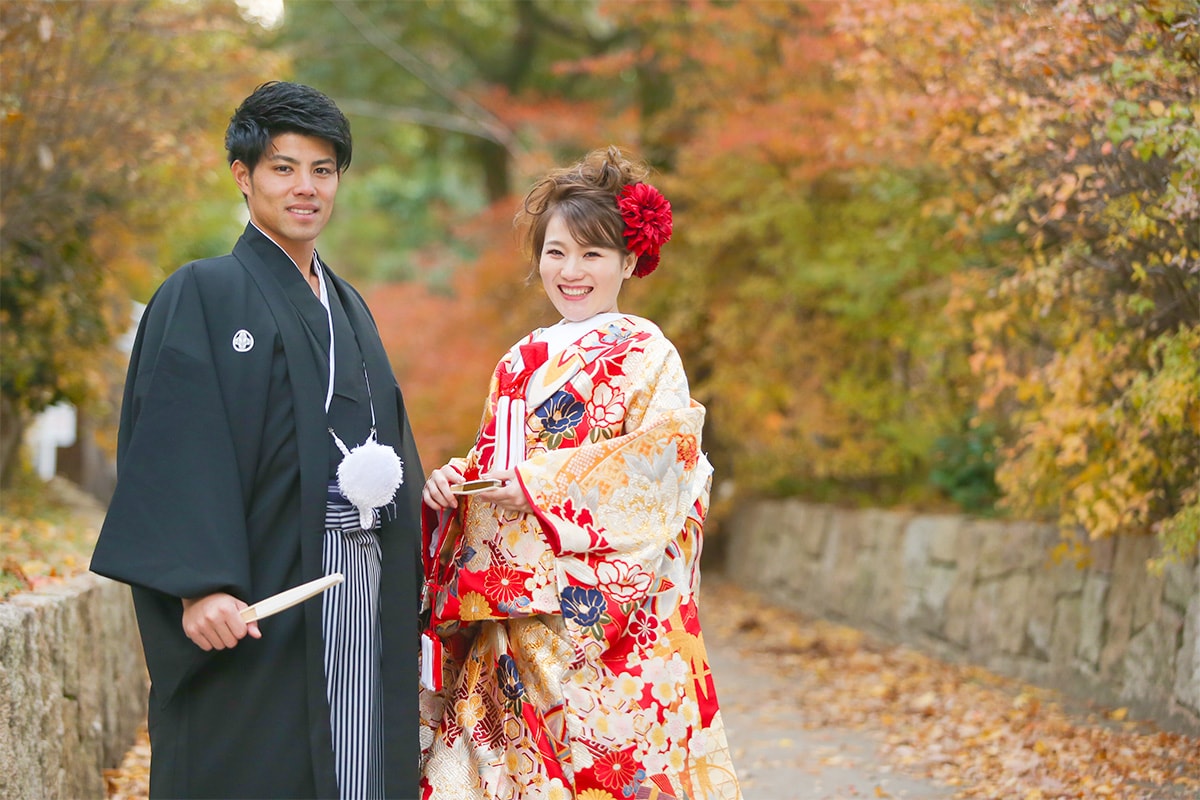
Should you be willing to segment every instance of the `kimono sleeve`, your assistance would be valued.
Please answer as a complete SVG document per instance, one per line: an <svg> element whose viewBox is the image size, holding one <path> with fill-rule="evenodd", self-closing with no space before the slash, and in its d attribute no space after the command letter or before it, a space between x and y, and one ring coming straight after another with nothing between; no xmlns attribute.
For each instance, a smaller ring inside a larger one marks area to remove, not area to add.
<svg viewBox="0 0 1200 800"><path fill-rule="evenodd" d="M174 597L195 597L222 590L246 599L250 588L249 558L244 509L233 440L222 397L203 306L192 272L185 267L165 284L144 313L129 372L121 419L117 485L92 558L91 570L107 577Z"/></svg>
<svg viewBox="0 0 1200 800"><path fill-rule="evenodd" d="M705 409L689 397L686 378L676 350L664 339L658 337L637 361L628 361L630 405L623 435L577 447L540 453L518 467L518 474L542 527L542 531L555 556L600 557L618 553L624 560L649 566L658 563L668 545L676 539L697 502L706 495L711 468L700 449Z"/></svg>

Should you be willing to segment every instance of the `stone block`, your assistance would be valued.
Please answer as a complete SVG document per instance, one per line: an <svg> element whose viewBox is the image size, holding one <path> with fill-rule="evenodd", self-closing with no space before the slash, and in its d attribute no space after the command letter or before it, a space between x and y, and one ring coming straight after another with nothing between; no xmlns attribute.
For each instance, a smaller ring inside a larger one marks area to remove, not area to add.
<svg viewBox="0 0 1200 800"><path fill-rule="evenodd" d="M824 549L828 525L833 510L830 506L805 504L799 501L791 500L786 502L785 511L794 521L793 532L803 555L807 559L819 559Z"/></svg>
<svg viewBox="0 0 1200 800"><path fill-rule="evenodd" d="M1066 594L1077 594L1082 591L1087 572L1085 568L1071 560L1055 560L1049 558L1041 569L1039 578L1052 583L1056 597Z"/></svg>
<svg viewBox="0 0 1200 800"><path fill-rule="evenodd" d="M1165 583L1163 597L1164 602L1175 607L1182 612L1186 611L1188 604L1192 598L1200 594L1200 563L1194 559L1190 562L1173 561L1165 565L1164 572Z"/></svg>
<svg viewBox="0 0 1200 800"><path fill-rule="evenodd" d="M954 586L956 577L956 569L952 566L934 564L929 567L925 583L919 591L921 613L918 619L921 629L925 632L940 638L946 638L945 630L948 616L947 601Z"/></svg>
<svg viewBox="0 0 1200 800"><path fill-rule="evenodd" d="M857 556L862 538L860 515L855 511L843 510L832 517L821 562L821 575L825 594L822 607L826 612L845 620L846 609L854 605L849 595L853 591L857 570Z"/></svg>
<svg viewBox="0 0 1200 800"><path fill-rule="evenodd" d="M901 625L923 631L927 627L922 624L920 618L924 612L923 590L930 581L931 569L931 554L938 538L939 518L920 514L908 520L901 533L900 559L895 562L899 567L901 594L899 599L898 618Z"/></svg>
<svg viewBox="0 0 1200 800"><path fill-rule="evenodd" d="M1115 556L1115 541L1111 536L1096 540L1091 540L1087 545L1089 566L1091 571L1101 574L1109 574L1113 567ZM1079 534L1086 539L1086 531Z"/></svg>
<svg viewBox="0 0 1200 800"><path fill-rule="evenodd" d="M749 504L738 509L727 524L732 530L727 556L726 571L740 582L753 583L766 578L761 572L767 565L778 563L778 559L771 558L773 528L771 524L774 509L771 503L763 502Z"/></svg>
<svg viewBox="0 0 1200 800"><path fill-rule="evenodd" d="M954 579L943 604L945 619L941 632L947 641L959 648L964 649L968 647L970 634L972 627L972 610L975 604L975 585L963 579L961 571L956 571Z"/></svg>
<svg viewBox="0 0 1200 800"><path fill-rule="evenodd" d="M1200 718L1200 595L1194 595L1188 604L1183 626L1182 644L1177 654L1176 675L1173 693L1173 702L1191 714L1193 718Z"/></svg>
<svg viewBox="0 0 1200 800"><path fill-rule="evenodd" d="M1029 595L1023 601L1027 620L1021 654L1036 661L1049 661L1055 620L1057 592L1056 584L1049 573L1043 569L1038 569L1030 573Z"/></svg>
<svg viewBox="0 0 1200 800"><path fill-rule="evenodd" d="M1104 608L1110 582L1109 575L1090 571L1086 576L1081 596L1080 611L1079 645L1075 656L1091 671L1099 671L1101 651L1104 647L1105 619Z"/></svg>
<svg viewBox="0 0 1200 800"><path fill-rule="evenodd" d="M895 568L896 564L901 563L904 538L904 531L907 515L894 514L880 519L875 549L870 557L874 564L874 585L871 590L871 605L869 617L872 623L884 630L892 631L901 627L901 612L906 591L904 571Z"/></svg>
<svg viewBox="0 0 1200 800"><path fill-rule="evenodd" d="M1149 562L1158 555L1160 548L1154 536L1125 536L1117 542L1118 563L1114 564L1114 580L1128 586L1131 606L1131 624L1135 632L1159 619L1165 585L1165 575L1152 573L1148 567Z"/></svg>
<svg viewBox="0 0 1200 800"><path fill-rule="evenodd" d="M996 526L995 522L983 520L969 519L964 522L957 538L954 557L958 572L960 582L973 584L979 576L979 565L984 547L984 541L989 537Z"/></svg>
<svg viewBox="0 0 1200 800"><path fill-rule="evenodd" d="M85 575L38 592L19 594L0 604L0 774L0 796L14 800L55 797L76 798L106 796L101 770L117 765L131 743L137 727L145 718L146 684L144 663L128 589L94 575Z"/></svg>
<svg viewBox="0 0 1200 800"><path fill-rule="evenodd" d="M980 522L980 534L979 576L984 579L994 578L1021 570L1032 570L1046 562L1046 527L1033 523L1016 522L1010 523L986 523Z"/></svg>
<svg viewBox="0 0 1200 800"><path fill-rule="evenodd" d="M1168 608L1163 613L1161 619L1138 630L1129 640L1122 666L1120 697L1125 701L1157 704L1166 707L1172 695L1176 676L1177 651L1176 644L1183 622L1183 616Z"/></svg>
<svg viewBox="0 0 1200 800"><path fill-rule="evenodd" d="M904 531L906 541L910 539L921 542L925 553L925 558L941 564L954 564L958 557L958 538L963 526L963 517L951 515L922 514L914 516L907 521Z"/></svg>
<svg viewBox="0 0 1200 800"><path fill-rule="evenodd" d="M1082 601L1080 595L1059 596L1054 605L1054 622L1048 648L1048 658L1052 665L1066 673L1074 671L1074 662L1080 650L1082 623Z"/></svg>
<svg viewBox="0 0 1200 800"><path fill-rule="evenodd" d="M1148 624L1154 617L1161 602L1162 578L1149 575L1146 565L1154 550L1154 540L1147 537L1125 536L1114 540L1115 557L1111 568L1111 581L1105 604L1104 643L1101 650L1099 668L1102 675L1118 675L1125 659L1133 633Z"/></svg>
<svg viewBox="0 0 1200 800"><path fill-rule="evenodd" d="M1028 618L1027 600L1031 581L1028 574L1016 573L996 580L980 582L977 586L971 613L971 627L968 633L968 649L972 655L990 660L999 655L1015 656L1020 653Z"/></svg>

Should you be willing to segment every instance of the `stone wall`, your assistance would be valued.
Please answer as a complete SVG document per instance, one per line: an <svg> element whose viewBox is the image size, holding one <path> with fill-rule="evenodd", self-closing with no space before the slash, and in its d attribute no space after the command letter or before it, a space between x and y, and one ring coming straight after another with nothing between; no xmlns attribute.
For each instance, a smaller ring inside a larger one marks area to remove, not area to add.
<svg viewBox="0 0 1200 800"><path fill-rule="evenodd" d="M1051 551L1059 540L1054 528L1030 523L985 521L947 515L923 515L877 510L850 510L785 500L757 502L744 507L724 522L724 571L740 584L805 613L842 622L922 649L945 659L979 664L999 673L1109 705L1129 706L1134 715L1200 734L1200 564L1172 565L1160 576L1149 575L1145 563L1158 552L1152 536L1093 542L1086 566L1052 562Z"/></svg>
<svg viewBox="0 0 1200 800"><path fill-rule="evenodd" d="M107 797L102 770L118 765L133 742L138 725L145 720L147 680L129 588L89 573L55 586L13 596L0 605L0 796L9 800L80 800Z"/></svg>

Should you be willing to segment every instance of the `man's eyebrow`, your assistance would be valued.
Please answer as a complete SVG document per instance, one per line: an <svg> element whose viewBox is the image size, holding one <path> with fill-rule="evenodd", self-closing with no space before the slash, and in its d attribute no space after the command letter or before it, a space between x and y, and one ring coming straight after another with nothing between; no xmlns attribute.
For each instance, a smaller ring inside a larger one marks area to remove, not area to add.
<svg viewBox="0 0 1200 800"><path fill-rule="evenodd" d="M282 161L291 164L299 165L300 161L296 158L275 152L268 156L267 159L273 161ZM335 163L334 157L323 157L314 161L313 165L323 165Z"/></svg>

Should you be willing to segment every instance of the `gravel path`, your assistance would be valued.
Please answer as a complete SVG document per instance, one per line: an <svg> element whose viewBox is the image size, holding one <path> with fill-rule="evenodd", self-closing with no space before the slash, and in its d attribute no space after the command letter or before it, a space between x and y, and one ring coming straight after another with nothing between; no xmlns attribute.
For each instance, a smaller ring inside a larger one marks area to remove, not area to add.
<svg viewBox="0 0 1200 800"><path fill-rule="evenodd" d="M708 624L708 618L722 611L720 591L707 577L701 603L706 643L729 741L746 800L838 800L853 798L953 798L952 789L899 773L878 758L881 734L832 728L807 729L794 700L786 699L792 694L783 676L771 667L775 658L752 647L751 636L718 624Z"/></svg>

